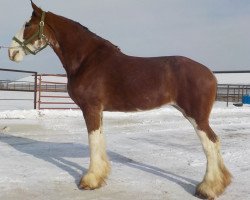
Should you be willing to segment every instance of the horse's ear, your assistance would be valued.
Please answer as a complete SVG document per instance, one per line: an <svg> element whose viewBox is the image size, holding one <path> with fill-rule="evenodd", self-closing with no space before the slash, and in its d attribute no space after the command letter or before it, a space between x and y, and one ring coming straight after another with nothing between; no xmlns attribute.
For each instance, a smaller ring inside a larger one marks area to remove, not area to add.
<svg viewBox="0 0 250 200"><path fill-rule="evenodd" d="M42 9L36 6L35 3L34 4L32 0L31 0L31 4L34 12L37 16L41 16L42 12Z"/></svg>

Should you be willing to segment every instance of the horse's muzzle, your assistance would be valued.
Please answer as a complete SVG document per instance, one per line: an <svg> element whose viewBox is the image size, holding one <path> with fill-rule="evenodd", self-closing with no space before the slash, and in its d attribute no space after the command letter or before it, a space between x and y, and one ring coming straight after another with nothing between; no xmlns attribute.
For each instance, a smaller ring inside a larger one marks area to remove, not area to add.
<svg viewBox="0 0 250 200"><path fill-rule="evenodd" d="M8 51L9 59L12 61L17 61L16 58L16 56L21 52L18 50L9 49Z"/></svg>

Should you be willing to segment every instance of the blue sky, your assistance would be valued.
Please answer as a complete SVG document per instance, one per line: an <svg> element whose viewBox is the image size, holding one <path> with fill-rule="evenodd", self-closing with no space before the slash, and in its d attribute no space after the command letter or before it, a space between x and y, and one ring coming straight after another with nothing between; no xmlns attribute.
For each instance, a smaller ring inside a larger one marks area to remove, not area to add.
<svg viewBox="0 0 250 200"><path fill-rule="evenodd" d="M45 10L59 14L77 21L86 26L93 32L119 46L124 53L137 56L150 56L181 55L189 57L204 64L213 70L250 70L250 0L155 0L128 0L124 1L118 0L73 0L69 1L55 0L42 0L44 1L33 0L36 4ZM31 8L29 0L0 0L0 7L1 16L0 21L0 45L9 45L12 37L23 24L31 15ZM29 70L33 70L42 73L65 73L60 62L52 50L49 48L35 56L27 56L23 62L17 64L8 60L7 51L2 49L0 52L0 68L7 68Z"/></svg>

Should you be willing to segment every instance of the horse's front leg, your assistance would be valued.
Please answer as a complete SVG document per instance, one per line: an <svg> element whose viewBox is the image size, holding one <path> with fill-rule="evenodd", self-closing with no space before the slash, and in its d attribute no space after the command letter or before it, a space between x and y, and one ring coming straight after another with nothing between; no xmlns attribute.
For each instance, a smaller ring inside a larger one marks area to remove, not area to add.
<svg viewBox="0 0 250 200"><path fill-rule="evenodd" d="M110 166L106 152L106 147L105 140L102 129L102 111L101 109L93 108L85 108L83 111L84 116L88 131L88 135L90 152L90 163L89 168L87 174L82 177L79 187L82 189L95 189L101 187L105 181L108 175L110 170Z"/></svg>

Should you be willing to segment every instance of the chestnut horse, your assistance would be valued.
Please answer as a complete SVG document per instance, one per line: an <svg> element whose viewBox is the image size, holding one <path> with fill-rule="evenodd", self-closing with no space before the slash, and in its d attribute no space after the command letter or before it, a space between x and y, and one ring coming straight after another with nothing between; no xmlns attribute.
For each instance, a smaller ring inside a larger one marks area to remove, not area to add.
<svg viewBox="0 0 250 200"><path fill-rule="evenodd" d="M102 186L110 171L110 166L106 152L105 140L102 128L102 115L103 111L120 111L124 112L153 109L165 105L169 104L177 108L189 121L193 126L201 141L207 160L207 166L205 175L203 181L196 187L196 195L209 199L213 199L223 193L225 189L231 182L231 176L224 164L220 151L220 143L219 139L209 125L209 117L216 95L217 82L212 72L204 66L190 59L180 56L158 57L145 58L129 56L122 53L115 45L91 32L85 27L76 22L61 16L48 12L44 12L32 2L33 12L31 18L17 34L13 39L9 53L10 59L14 61L21 61L26 54L35 54L48 45L52 48L62 62L63 66L66 71L68 80L68 91L70 96L83 112L88 132L90 152L90 164L87 174L83 176L80 182L80 188L87 189L95 189Z"/></svg>

